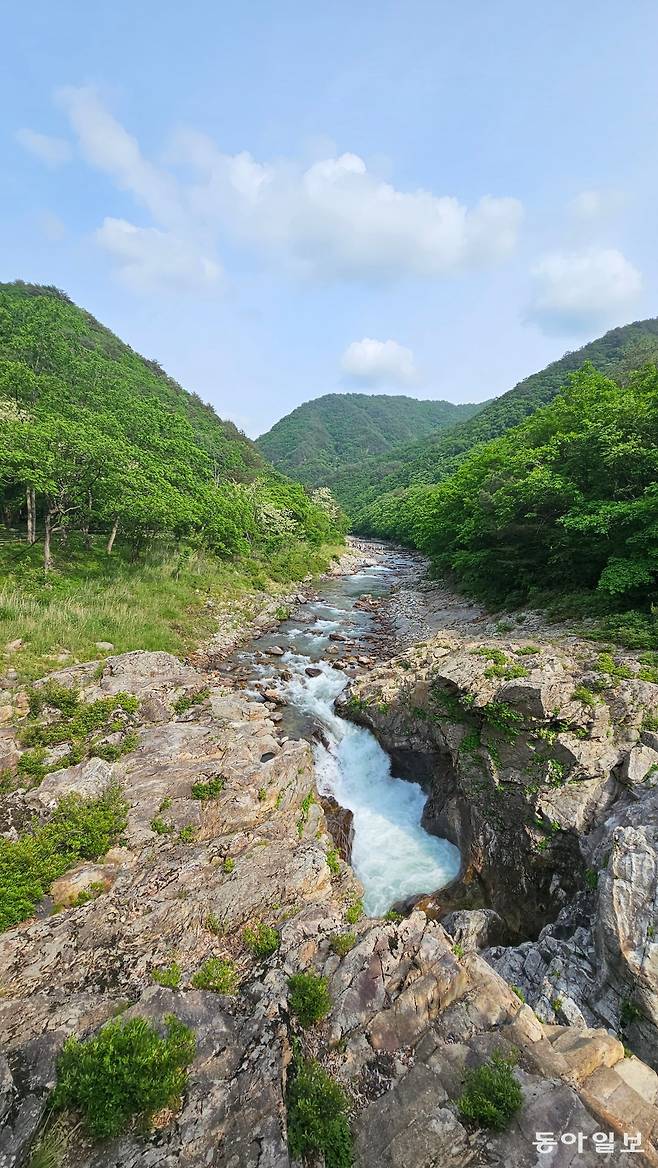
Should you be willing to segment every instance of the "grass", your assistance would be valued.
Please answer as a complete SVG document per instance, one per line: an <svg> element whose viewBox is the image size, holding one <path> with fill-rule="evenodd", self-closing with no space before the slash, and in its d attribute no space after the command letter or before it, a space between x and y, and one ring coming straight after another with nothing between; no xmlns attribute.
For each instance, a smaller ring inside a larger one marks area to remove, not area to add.
<svg viewBox="0 0 658 1168"><path fill-rule="evenodd" d="M162 1038L150 1023L141 1018L108 1022L95 1037L82 1042L73 1036L67 1040L57 1060L57 1083L50 1102L55 1109L70 1109L80 1114L90 1135L97 1141L114 1137L127 1130L134 1118L139 1116L144 1124L158 1111L176 1101L184 1090L188 1066L194 1058L196 1043L194 1033L171 1014L165 1018L166 1034Z"/></svg>
<svg viewBox="0 0 658 1168"><path fill-rule="evenodd" d="M216 958L208 958L191 979L191 984L194 988L207 990L226 995L233 995L237 992L238 980L238 973L235 964L228 959Z"/></svg>
<svg viewBox="0 0 658 1168"><path fill-rule="evenodd" d="M96 799L84 799L74 794L64 797L46 825L35 825L33 829L14 842L0 837L0 931L29 918L53 882L80 859L98 860L116 842L126 823L127 806L118 787L110 787L104 795Z"/></svg>
<svg viewBox="0 0 658 1168"><path fill-rule="evenodd" d="M254 926L245 928L243 932L243 938L245 945L254 956L263 960L273 955L279 949L280 939L277 930L261 922L257 922Z"/></svg>
<svg viewBox="0 0 658 1168"><path fill-rule="evenodd" d="M350 1168L353 1162L351 1133L347 1113L347 1100L341 1088L316 1060L297 1057L293 1061L291 1078L287 1094L288 1140L292 1160L316 1161L322 1156L326 1168Z"/></svg>
<svg viewBox="0 0 658 1168"><path fill-rule="evenodd" d="M337 933L330 939L330 947L333 953L341 957L345 956L354 946L356 942L356 934L353 932Z"/></svg>
<svg viewBox="0 0 658 1168"><path fill-rule="evenodd" d="M292 975L288 980L288 1000L290 1008L302 1027L306 1029L326 1016L330 1011L332 1002L328 987L328 982L326 978L309 972Z"/></svg>
<svg viewBox="0 0 658 1168"><path fill-rule="evenodd" d="M464 1077L464 1090L458 1101L458 1107L462 1117L475 1123L480 1127L501 1131L506 1129L523 1102L522 1090L514 1075L510 1061L496 1051L488 1061L476 1068L467 1071Z"/></svg>
<svg viewBox="0 0 658 1168"><path fill-rule="evenodd" d="M362 900L358 899L353 901L348 907L345 913L345 919L348 924L356 924L362 917L364 913L364 906Z"/></svg>
<svg viewBox="0 0 658 1168"><path fill-rule="evenodd" d="M18 774L35 783L39 783L47 772L78 763L88 757L99 757L109 761L115 761L138 746L138 735L131 727L131 720L139 708L139 700L133 695L124 692L89 703L83 702L77 690L62 686L51 679L44 686L28 690L28 702L32 717L19 731L19 740L22 746L27 748L18 761ZM46 748L66 744L69 750L66 755L46 764ZM39 717L45 710L57 710L61 716L48 723L40 722ZM103 742L103 738L111 734L121 735L117 743Z"/></svg>
<svg viewBox="0 0 658 1168"><path fill-rule="evenodd" d="M151 975L155 983L164 987L175 989L179 988L182 978L182 972L180 966L174 961L170 966L153 969Z"/></svg>
<svg viewBox="0 0 658 1168"><path fill-rule="evenodd" d="M56 567L46 585L42 575L40 545L30 548L19 539L0 542L0 646L21 639L23 646L4 660L18 671L20 681L35 679L58 667L57 654L68 653L72 662L97 659L96 641L112 642L116 654L132 650L165 650L182 657L217 630L217 618L206 602L234 602L244 615L259 602L256 594L262 590L277 594L289 583L311 573L323 572L339 547L312 548L301 544L262 558L222 561L203 551L162 545L154 547L137 562L131 562L127 550L117 545L112 556L107 556L100 539L87 551L72 535L66 548L55 552Z"/></svg>
<svg viewBox="0 0 658 1168"><path fill-rule="evenodd" d="M207 801L217 798L225 788L225 779L218 776L206 781L197 781L192 784L191 791L192 798L202 801Z"/></svg>

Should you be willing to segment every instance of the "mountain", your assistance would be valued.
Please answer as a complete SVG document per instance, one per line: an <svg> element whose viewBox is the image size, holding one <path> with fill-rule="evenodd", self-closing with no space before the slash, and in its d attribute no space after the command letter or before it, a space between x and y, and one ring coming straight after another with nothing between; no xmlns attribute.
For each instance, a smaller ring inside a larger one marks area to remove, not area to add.
<svg viewBox="0 0 658 1168"><path fill-rule="evenodd" d="M37 531L43 531L45 567L48 571L53 536L65 541L72 532L106 534L111 551L117 534L136 551L157 539L191 539L223 557L261 549L265 556L301 540L317 545L336 534L335 518L326 506L316 505L298 483L290 481L269 466L253 443L197 396L187 392L154 361L144 359L58 289L20 282L0 285L0 415L4 432L0 452L0 497L7 526L25 522L29 544L35 542Z"/></svg>
<svg viewBox="0 0 658 1168"><path fill-rule="evenodd" d="M276 467L308 486L324 485L331 476L354 463L359 465L365 457L379 455L402 443L410 442L452 426L470 417L482 408L483 403L459 405L444 401L423 401L401 395L375 395L349 393L326 395L305 403L277 422L270 431L258 438L256 444L261 453Z"/></svg>
<svg viewBox="0 0 658 1168"><path fill-rule="evenodd" d="M506 393L484 405L474 416L450 428L447 433L430 434L419 441L396 447L383 456L368 459L346 473L339 472L327 476L325 483L352 518L382 494L416 483L439 482L453 471L465 453L476 445L501 435L548 402L568 383L569 376L590 361L597 370L613 378L620 379L645 362L658 359L658 318L650 318L611 330L601 337L551 363L545 369L527 377Z"/></svg>

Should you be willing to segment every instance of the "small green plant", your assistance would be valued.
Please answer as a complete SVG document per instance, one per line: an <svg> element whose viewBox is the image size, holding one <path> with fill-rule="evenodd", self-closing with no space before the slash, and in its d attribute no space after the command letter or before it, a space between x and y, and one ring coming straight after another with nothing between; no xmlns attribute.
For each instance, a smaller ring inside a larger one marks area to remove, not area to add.
<svg viewBox="0 0 658 1168"><path fill-rule="evenodd" d="M290 1008L303 1028L307 1028L323 1018L329 1013L332 1004L327 979L312 972L294 974L288 980L289 993L288 998Z"/></svg>
<svg viewBox="0 0 658 1168"><path fill-rule="evenodd" d="M69 1134L60 1117L53 1124L49 1124L41 1134L33 1147L26 1168L61 1168L69 1146Z"/></svg>
<svg viewBox="0 0 658 1168"><path fill-rule="evenodd" d="M481 712L484 719L491 728L497 731L510 743L514 743L523 728L523 720L522 715L507 704L500 701L492 701L481 707Z"/></svg>
<svg viewBox="0 0 658 1168"><path fill-rule="evenodd" d="M262 802L266 801L267 797L267 787L261 786L258 790L258 801Z"/></svg>
<svg viewBox="0 0 658 1168"><path fill-rule="evenodd" d="M153 969L151 974L153 981L162 986L173 989L179 988L182 978L182 972L180 966L174 961L170 966Z"/></svg>
<svg viewBox="0 0 658 1168"><path fill-rule="evenodd" d="M222 869L225 874L230 875L234 871L235 867L235 860L230 856L224 858L222 865Z"/></svg>
<svg viewBox="0 0 658 1168"><path fill-rule="evenodd" d="M243 939L246 946L254 956L260 959L267 959L279 949L280 939L277 930L261 922L257 922L254 926L245 928L243 932Z"/></svg>
<svg viewBox="0 0 658 1168"><path fill-rule="evenodd" d="M184 695L175 701L172 708L177 715L182 715L194 706L203 703L209 696L210 692L208 688L192 692Z"/></svg>
<svg viewBox="0 0 658 1168"><path fill-rule="evenodd" d="M574 700L578 701L592 709L593 709L602 702L598 695L584 685L579 685L574 690L572 696Z"/></svg>
<svg viewBox="0 0 658 1168"><path fill-rule="evenodd" d="M396 910L390 908L384 916L384 920L388 922L394 923L398 923L404 919L403 915Z"/></svg>
<svg viewBox="0 0 658 1168"><path fill-rule="evenodd" d="M353 901L348 907L345 913L345 919L348 924L356 924L360 920L364 913L363 901L359 899Z"/></svg>
<svg viewBox="0 0 658 1168"><path fill-rule="evenodd" d="M634 675L629 667L618 663L610 652L604 652L599 655L597 663L598 672L608 676L612 683L622 680L631 679Z"/></svg>
<svg viewBox="0 0 658 1168"><path fill-rule="evenodd" d="M275 618L279 621L284 621L290 618L290 610L288 607L281 605L275 611Z"/></svg>
<svg viewBox="0 0 658 1168"><path fill-rule="evenodd" d="M228 959L216 958L208 958L191 979L191 984L194 988L207 990L226 995L233 995L237 992L238 982L238 972L234 963Z"/></svg>
<svg viewBox="0 0 658 1168"><path fill-rule="evenodd" d="M495 632L498 634L505 634L509 633L513 631L514 627L513 623L505 619L498 622L495 627Z"/></svg>
<svg viewBox="0 0 658 1168"><path fill-rule="evenodd" d="M72 716L76 711L80 703L80 696L79 691L62 685L55 680L51 679L39 687L30 689L27 696L30 714L37 717L46 706L56 709L67 716Z"/></svg>
<svg viewBox="0 0 658 1168"><path fill-rule="evenodd" d="M514 651L519 655L536 655L541 653L541 648L537 646L533 645L528 645L526 646L522 646Z"/></svg>
<svg viewBox="0 0 658 1168"><path fill-rule="evenodd" d="M51 1101L55 1109L67 1108L79 1112L91 1136L100 1140L116 1136L127 1129L133 1117L138 1116L147 1121L154 1114L180 1097L185 1087L187 1069L194 1057L196 1044L194 1033L173 1016L165 1017L166 1033L162 1038L150 1023L140 1018L113 1021L106 1024L95 1037L82 1042L73 1036L66 1041L57 1061L57 1082Z"/></svg>
<svg viewBox="0 0 658 1168"><path fill-rule="evenodd" d="M118 787L112 786L98 799L84 799L74 794L65 796L46 824L33 826L29 832L14 842L0 837L0 932L29 917L54 880L81 859L99 859L117 841L126 824L127 806Z"/></svg>
<svg viewBox="0 0 658 1168"><path fill-rule="evenodd" d="M453 954L458 958L463 958L465 954L465 950L463 944L459 942L453 943L452 950Z"/></svg>
<svg viewBox="0 0 658 1168"><path fill-rule="evenodd" d="M193 783L191 789L192 798L202 801L207 801L218 797L225 787L225 779L219 776L216 776L206 781L200 780Z"/></svg>
<svg viewBox="0 0 658 1168"><path fill-rule="evenodd" d="M520 664L509 664L503 665L497 664L493 664L486 669L484 674L485 678L490 679L495 678L503 680L511 680L517 678L528 677L528 670Z"/></svg>
<svg viewBox="0 0 658 1168"><path fill-rule="evenodd" d="M499 666L505 666L508 661L506 654L500 649L496 647L481 646L476 649L472 650L472 655L479 656L490 661Z"/></svg>
<svg viewBox="0 0 658 1168"><path fill-rule="evenodd" d="M159 806L159 812L162 813L170 809L173 803L171 796L166 796L161 802Z"/></svg>
<svg viewBox="0 0 658 1168"><path fill-rule="evenodd" d="M326 861L332 875L338 875L340 871L340 859L339 852L334 848L328 848L326 855Z"/></svg>
<svg viewBox="0 0 658 1168"><path fill-rule="evenodd" d="M515 984L511 986L512 991L522 1003L526 1003L526 997L524 991L519 986Z"/></svg>
<svg viewBox="0 0 658 1168"><path fill-rule="evenodd" d="M297 834L300 839L302 836L304 827L308 819L311 807L315 801L313 790L310 790L305 797L300 806L300 814L297 823Z"/></svg>
<svg viewBox="0 0 658 1168"><path fill-rule="evenodd" d="M562 1007L562 999L558 996L551 1001L551 1007L556 1014L559 1013Z"/></svg>
<svg viewBox="0 0 658 1168"><path fill-rule="evenodd" d="M174 829L173 825L165 820L160 816L155 816L150 823L150 827L153 832L159 835L163 835L170 834Z"/></svg>
<svg viewBox="0 0 658 1168"><path fill-rule="evenodd" d="M177 835L181 843L191 843L196 839L197 829L195 825L191 824L187 824L182 827Z"/></svg>
<svg viewBox="0 0 658 1168"><path fill-rule="evenodd" d="M347 1100L341 1088L316 1060L302 1059L298 1054L294 1060L286 1099L288 1139L291 1156L294 1160L314 1160L323 1157L325 1168L351 1168L353 1161L351 1132L347 1116Z"/></svg>
<svg viewBox="0 0 658 1168"><path fill-rule="evenodd" d="M466 1071L464 1078L464 1090L458 1101L458 1107L462 1116L481 1127L499 1131L505 1130L509 1125L514 1115L521 1107L523 1100L523 1094L520 1085L516 1079L509 1061L496 1051L489 1060L477 1068Z"/></svg>
<svg viewBox="0 0 658 1168"><path fill-rule="evenodd" d="M471 754L476 752L481 746L481 736L478 730L473 729L467 732L462 739L459 745L460 752L464 754Z"/></svg>
<svg viewBox="0 0 658 1168"><path fill-rule="evenodd" d="M334 954L341 957L346 955L354 946L356 942L356 934L352 932L334 934L330 941L330 947Z"/></svg>
<svg viewBox="0 0 658 1168"><path fill-rule="evenodd" d="M226 930L224 923L216 914L211 912L206 915L205 921L205 925L207 929L217 936L223 936Z"/></svg>
<svg viewBox="0 0 658 1168"><path fill-rule="evenodd" d="M640 1020L643 1016L642 1010L633 1002L628 998L624 998L621 1003L620 1012L620 1023L622 1030Z"/></svg>
<svg viewBox="0 0 658 1168"><path fill-rule="evenodd" d="M587 887L592 890L596 890L598 883L598 873L595 869L588 868L585 872L584 876Z"/></svg>

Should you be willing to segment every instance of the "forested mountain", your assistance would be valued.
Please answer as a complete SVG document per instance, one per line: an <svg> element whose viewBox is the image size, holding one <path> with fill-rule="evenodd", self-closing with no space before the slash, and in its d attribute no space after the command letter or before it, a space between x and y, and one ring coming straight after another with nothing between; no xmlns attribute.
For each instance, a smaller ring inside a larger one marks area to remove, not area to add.
<svg viewBox="0 0 658 1168"><path fill-rule="evenodd" d="M347 393L326 395L305 403L277 422L270 431L260 437L256 444L262 453L274 466L308 486L326 484L328 478L352 464L359 466L364 457L379 455L402 443L407 443L452 426L481 410L484 403L459 405L444 401L423 401L401 395L376 395Z"/></svg>
<svg viewBox="0 0 658 1168"><path fill-rule="evenodd" d="M258 547L269 550L299 539L316 545L336 534L338 517L330 502L314 503L302 488L271 469L246 436L166 375L157 362L145 360L57 289L20 283L0 285L0 492L6 525L24 524L28 544L43 536L46 571L51 563L53 536L66 539L75 531L89 540L92 534L105 533L110 552L117 534L135 549L156 538L191 539L221 555L247 553Z"/></svg>
<svg viewBox="0 0 658 1168"><path fill-rule="evenodd" d="M651 318L611 330L598 339L548 365L545 369L526 378L508 392L488 403L473 417L450 428L447 433L432 434L421 441L391 450L383 457L374 458L344 473L329 474L325 481L337 499L353 518L365 507L384 493L415 483L439 482L455 469L464 453L478 444L499 436L552 399L567 384L570 374L579 369L588 361L597 369L611 377L624 379L630 371L658 357L658 319Z"/></svg>
<svg viewBox="0 0 658 1168"><path fill-rule="evenodd" d="M501 437L477 446L463 459L456 471L436 486L419 485L382 497L368 508L361 523L362 529L404 540L427 552L441 571L450 571L469 592L494 602L521 603L544 592L597 594L620 608L633 607L652 613L658 596L658 368L649 364L618 383L588 366L571 377L569 386L550 403Z"/></svg>

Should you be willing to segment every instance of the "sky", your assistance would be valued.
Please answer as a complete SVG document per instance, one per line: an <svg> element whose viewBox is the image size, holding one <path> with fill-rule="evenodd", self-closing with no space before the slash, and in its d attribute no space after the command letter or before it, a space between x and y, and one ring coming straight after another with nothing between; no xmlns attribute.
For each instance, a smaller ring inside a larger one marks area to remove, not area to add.
<svg viewBox="0 0 658 1168"><path fill-rule="evenodd" d="M333 391L389 392L458 402L484 400L613 326L658 314L658 71L655 67L658 9L655 0L556 0L541 6L522 0L335 0L328 6L293 0L186 0L116 0L101 7L72 0L9 6L3 16L3 69L0 78L0 278L54 284L253 437L303 401Z"/></svg>

